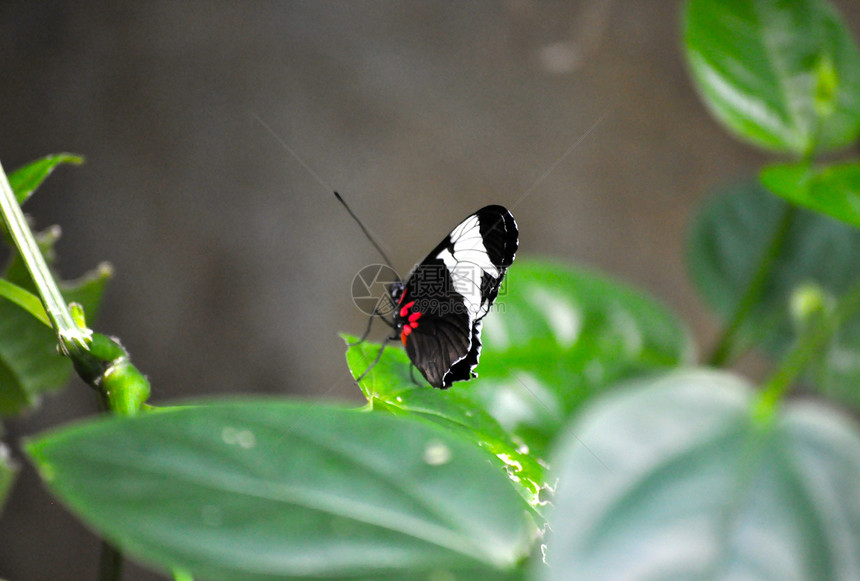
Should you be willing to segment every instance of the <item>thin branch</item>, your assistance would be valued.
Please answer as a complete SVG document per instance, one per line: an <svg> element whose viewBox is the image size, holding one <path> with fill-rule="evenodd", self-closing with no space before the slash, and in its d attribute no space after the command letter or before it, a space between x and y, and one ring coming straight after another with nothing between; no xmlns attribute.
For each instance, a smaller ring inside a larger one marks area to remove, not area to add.
<svg viewBox="0 0 860 581"><path fill-rule="evenodd" d="M86 351L90 338L88 330L79 328L72 319L65 301L38 247L2 166L0 166L0 210L19 253L25 264L32 278L49 319L57 335L60 346L67 352L71 350Z"/></svg>
<svg viewBox="0 0 860 581"><path fill-rule="evenodd" d="M797 209L793 204L787 204L784 209L772 238L744 294L738 303L729 324L725 329L708 360L710 366L719 367L724 366L733 355L737 342L737 336L749 314L759 301L787 238L788 233L796 215Z"/></svg>

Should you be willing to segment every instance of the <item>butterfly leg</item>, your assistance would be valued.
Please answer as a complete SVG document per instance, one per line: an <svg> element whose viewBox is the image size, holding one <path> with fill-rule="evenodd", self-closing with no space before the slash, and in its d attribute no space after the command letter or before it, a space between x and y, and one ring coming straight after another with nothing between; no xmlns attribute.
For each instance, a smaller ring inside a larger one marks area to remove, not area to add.
<svg viewBox="0 0 860 581"><path fill-rule="evenodd" d="M380 313L374 308L374 312L370 315L368 320L368 324L364 332L358 341L353 343L349 343L347 347L353 347L358 345L364 342L371 331L373 320L378 317L381 320L387 325L393 329L395 328L394 322L387 319Z"/></svg>
<svg viewBox="0 0 860 581"><path fill-rule="evenodd" d="M382 354L390 339L391 338L387 338L382 344L376 358L371 364L359 377L355 379L356 382L360 382L378 363L380 361Z"/></svg>
<svg viewBox="0 0 860 581"><path fill-rule="evenodd" d="M396 329L396 325L394 322L387 319L381 314L378 314L379 319L382 321L392 329Z"/></svg>
<svg viewBox="0 0 860 581"><path fill-rule="evenodd" d="M374 318L377 316L377 312L374 309L374 313L369 316L367 326L364 332L358 341L353 343L348 343L348 347L353 347L358 345L364 342L369 334L371 329Z"/></svg>

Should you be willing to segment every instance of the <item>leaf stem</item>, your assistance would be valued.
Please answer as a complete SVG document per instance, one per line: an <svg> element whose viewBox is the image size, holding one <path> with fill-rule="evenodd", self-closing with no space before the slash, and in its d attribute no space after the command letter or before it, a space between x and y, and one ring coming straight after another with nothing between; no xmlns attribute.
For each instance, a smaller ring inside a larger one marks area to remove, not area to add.
<svg viewBox="0 0 860 581"><path fill-rule="evenodd" d="M0 212L5 220L11 236L32 278L49 319L57 334L60 346L66 353L86 351L90 337L88 330L79 328L75 323L52 275L37 245L1 164L0 167Z"/></svg>
<svg viewBox="0 0 860 581"><path fill-rule="evenodd" d="M827 343L839 329L844 322L860 311L860 284L855 284L843 297L833 312L824 312L815 323L811 324L806 332L802 334L777 370L765 383L757 407L756 415L760 417L770 417L790 385L803 371L811 360L818 356Z"/></svg>
<svg viewBox="0 0 860 581"><path fill-rule="evenodd" d="M736 349L739 331L751 311L761 297L762 293L787 238L788 233L796 215L797 207L791 204L786 204L770 242L744 294L738 303L730 322L723 332L708 360L709 366L720 367L726 364Z"/></svg>

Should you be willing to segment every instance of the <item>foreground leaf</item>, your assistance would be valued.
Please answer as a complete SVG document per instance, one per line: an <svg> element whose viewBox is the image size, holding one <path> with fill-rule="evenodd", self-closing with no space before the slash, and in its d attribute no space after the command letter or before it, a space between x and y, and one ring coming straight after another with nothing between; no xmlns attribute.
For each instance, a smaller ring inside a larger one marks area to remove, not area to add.
<svg viewBox="0 0 860 581"><path fill-rule="evenodd" d="M752 420L753 393L746 384L730 374L700 371L680 373L614 393L587 410L572 426L553 463L559 479L547 553L550 567L538 567L538 578L545 581L686 579L692 581L805 579L851 581L860 578L860 499L860 435L855 424L832 410L811 403L789 404L773 424L758 424Z"/></svg>
<svg viewBox="0 0 860 581"><path fill-rule="evenodd" d="M371 409L399 415L418 417L459 432L495 456L499 468L509 475L523 498L533 507L542 504L541 492L547 485L543 467L521 442L516 442L482 406L462 395L459 382L447 390L436 389L429 385L418 372L413 373L418 383L413 382L409 372L410 362L405 352L396 346L389 345L380 360L359 383ZM365 342L348 349L346 356L351 372L358 378L375 360L381 345ZM348 344L357 342L357 337L343 336Z"/></svg>
<svg viewBox="0 0 860 581"><path fill-rule="evenodd" d="M860 228L860 163L848 163L815 168L804 164L778 165L765 168L761 174L762 183L770 190L790 202L830 216L852 225L856 228Z"/></svg>
<svg viewBox="0 0 860 581"><path fill-rule="evenodd" d="M206 579L272 580L277 579L498 579L513 576L516 562L526 554L531 528L518 495L480 450L442 429L417 420L365 413L322 405L305 405L276 400L248 400L186 408L132 418L90 422L60 430L25 445L51 490L91 526L131 554L164 569L180 568Z"/></svg>
<svg viewBox="0 0 860 581"><path fill-rule="evenodd" d="M825 151L844 147L857 139L860 128L860 51L837 12L823 0L795 0L787 3L770 0L691 0L686 7L684 27L685 52L694 82L706 104L715 117L737 136L765 148L803 155L813 150Z"/></svg>
<svg viewBox="0 0 860 581"><path fill-rule="evenodd" d="M11 185L19 204L23 204L50 174L58 166L65 163L79 165L83 162L83 157L66 153L60 153L47 156L18 169L8 176Z"/></svg>

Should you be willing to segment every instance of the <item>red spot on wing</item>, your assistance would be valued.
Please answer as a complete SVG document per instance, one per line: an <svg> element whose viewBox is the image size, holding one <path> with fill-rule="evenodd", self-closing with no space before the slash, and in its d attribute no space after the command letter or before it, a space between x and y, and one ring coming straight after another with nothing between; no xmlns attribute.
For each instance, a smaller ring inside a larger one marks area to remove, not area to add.
<svg viewBox="0 0 860 581"><path fill-rule="evenodd" d="M405 348L406 344L408 335L412 332L413 328L412 327L407 325L402 330L401 335L401 339L404 346Z"/></svg>
<svg viewBox="0 0 860 581"><path fill-rule="evenodd" d="M414 304L416 302L413 300L404 305L400 310L399 314L401 318L406 318L409 310Z"/></svg>
<svg viewBox="0 0 860 581"><path fill-rule="evenodd" d="M415 312L411 314L410 314L408 318L408 319L410 323L413 327L417 326L417 325L416 321L422 316L422 312Z"/></svg>

